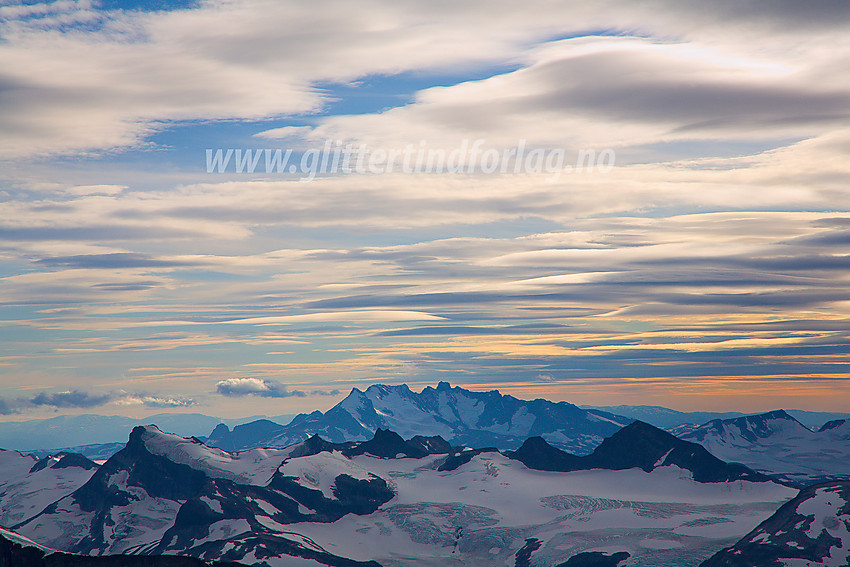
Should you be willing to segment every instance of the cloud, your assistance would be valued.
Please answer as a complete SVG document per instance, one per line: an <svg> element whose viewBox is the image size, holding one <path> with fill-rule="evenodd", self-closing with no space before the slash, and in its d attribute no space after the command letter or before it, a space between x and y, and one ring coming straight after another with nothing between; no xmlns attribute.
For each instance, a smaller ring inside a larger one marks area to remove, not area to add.
<svg viewBox="0 0 850 567"><path fill-rule="evenodd" d="M182 267L198 265L194 262L180 261L157 259L146 254L134 253L111 253L109 254L91 254L44 258L36 261L36 263L51 267L60 267L90 269L142 268L169 267Z"/></svg>
<svg viewBox="0 0 850 567"><path fill-rule="evenodd" d="M24 329L2 344L0 365L49 394L0 401L0 414L94 403L104 392L74 394L61 368L76 368L87 377L78 388L108 388L127 368L140 390L108 393L109 403L183 408L195 399L143 391L146 384L177 385L202 393L215 381L220 395L271 398L323 395L343 375L358 386L378 375L390 380L525 380L547 388L565 381L677 376L683 389L694 372L824 374L843 365L850 311L847 216L848 89L845 74L850 3L777 1L766 11L756 3L719 0L710 12L696 1L574 3L478 1L433 5L365 0L357 5L278 3L238 0L157 13L109 12L60 3L46 7L0 7L0 130L8 167L0 198L0 302L4 327ZM488 147L513 147L520 137L542 147L615 147L618 165L608 175L564 175L553 184L544 175L349 175L299 183L283 176L204 175L186 143L270 145L281 137L296 150L333 136L392 148L425 139L430 147L455 147L460 138L486 138ZM83 156L73 160L26 160L26 156L60 153ZM288 375L312 385L302 391L285 388ZM178 123L187 136L151 136ZM710 383L696 382L693 392L708 391Z"/></svg>
<svg viewBox="0 0 850 567"><path fill-rule="evenodd" d="M342 392L338 389L332 389L330 390L314 390L310 392L310 396L327 396L332 397L339 396Z"/></svg>
<svg viewBox="0 0 850 567"><path fill-rule="evenodd" d="M101 406L113 400L113 396L109 394L97 395L78 390L71 390L67 391L54 393L47 393L43 392L38 394L27 402L35 406L49 406L57 408L88 408Z"/></svg>
<svg viewBox="0 0 850 567"><path fill-rule="evenodd" d="M12 404L8 400L0 399L0 415L10 415L20 413L20 408Z"/></svg>
<svg viewBox="0 0 850 567"><path fill-rule="evenodd" d="M371 0L348 6L328 0L305 6L295 2L270 3L255 0L200 4L192 9L156 12L95 10L71 4L42 13L11 10L0 31L5 39L0 51L4 64L0 79L5 98L0 153L10 157L49 153L87 152L142 145L155 132L176 121L246 119L255 120L320 111L331 99L318 85L348 83L363 77L417 71L447 71L529 61L528 46L590 30L637 34L677 44L691 42L717 46L721 55L730 50L772 55L793 43L796 57L814 67L834 67L836 78L821 72L815 78L838 84L841 55L834 48L846 34L847 8L841 1L819 3L819 7L792 7L787 1L765 13L748 3L724 3L707 14L697 2L664 2L641 4L618 0L583 6L570 3L558 5L541 0L523 4L479 1L444 4L439 11L425 5ZM611 106L642 105L656 90L638 89L633 101L621 100ZM463 110L472 111L467 118L480 120L485 116L467 103L457 106L454 118L463 118ZM626 81L642 75L646 68L626 68ZM591 104L605 104L605 95L595 102L590 91L582 98ZM492 99L481 104L488 116L494 108ZM734 104L733 91L725 90L722 99ZM685 111L681 104L672 104L673 112ZM662 110L664 100L651 105ZM446 118L448 114L437 112L435 118ZM780 88L775 99L786 96Z"/></svg>
<svg viewBox="0 0 850 567"><path fill-rule="evenodd" d="M101 393L94 393L75 389L57 392L41 392L30 398L19 398L12 400L0 398L0 415L7 415L43 407L49 407L58 409L82 409L99 407L112 403L119 405L141 405L152 408L166 408L189 407L197 403L194 399L183 396L165 396L148 393L129 393L122 391L113 391Z"/></svg>
<svg viewBox="0 0 850 567"><path fill-rule="evenodd" d="M666 43L653 38L605 37L583 37L547 44L530 53L531 60L520 69L481 80L419 91L413 103L378 113L327 117L309 135L313 140L341 139L367 143L377 147L401 147L421 139L450 149L465 139L483 138L498 149L515 146L520 139L539 145L566 149L573 154L582 148L615 148L623 154L623 148L635 148L652 144L699 139L748 139L805 136L827 133L850 116L850 90L833 82L831 69L796 69L763 59L726 56L714 48L696 44ZM811 73L823 74L823 80L812 81Z"/></svg>
<svg viewBox="0 0 850 567"><path fill-rule="evenodd" d="M129 394L118 399L116 402L122 405L133 405L140 404L150 408L171 408L188 407L198 404L195 400L191 398L179 396L162 396L150 394Z"/></svg>
<svg viewBox="0 0 850 567"><path fill-rule="evenodd" d="M253 378L230 378L217 383L216 388L217 393L229 397L254 396L270 398L304 397L308 394L299 390L289 390L286 385L272 380Z"/></svg>

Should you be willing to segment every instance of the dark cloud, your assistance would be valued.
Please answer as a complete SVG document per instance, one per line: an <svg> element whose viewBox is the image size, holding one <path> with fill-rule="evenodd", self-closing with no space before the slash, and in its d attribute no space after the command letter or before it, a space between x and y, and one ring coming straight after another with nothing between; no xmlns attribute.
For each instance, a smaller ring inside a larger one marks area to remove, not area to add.
<svg viewBox="0 0 850 567"><path fill-rule="evenodd" d="M157 259L146 254L134 253L111 253L107 254L93 254L51 257L38 260L34 263L51 267L59 267L91 269L110 269L133 268L164 267L174 267L196 265L192 262L179 262Z"/></svg>
<svg viewBox="0 0 850 567"><path fill-rule="evenodd" d="M155 229L141 226L92 225L88 226L71 227L51 226L27 227L0 227L0 239L12 241L31 241L54 240L87 241L144 240L174 238L183 238L193 236L198 236L198 233L184 229L159 227Z"/></svg>
<svg viewBox="0 0 850 567"><path fill-rule="evenodd" d="M94 288L102 289L110 291L140 291L163 285L159 281L149 280L140 281L131 283L104 283L91 285Z"/></svg>
<svg viewBox="0 0 850 567"><path fill-rule="evenodd" d="M401 329L396 329L378 333L379 336L443 336L466 335L526 335L533 334L537 335L550 334L580 333L584 334L588 333L588 329L584 328L580 329L564 325L519 325L502 327L498 326L488 327L459 325L455 326L434 325Z"/></svg>
<svg viewBox="0 0 850 567"><path fill-rule="evenodd" d="M230 397L255 396L273 398L300 397L305 397L308 393L298 390L290 390L282 383L270 380L254 378L230 378L217 383L216 388L216 393Z"/></svg>
<svg viewBox="0 0 850 567"><path fill-rule="evenodd" d="M793 244L802 244L810 246L840 246L845 247L850 244L850 230L834 230L828 232L800 237L788 241Z"/></svg>
<svg viewBox="0 0 850 567"><path fill-rule="evenodd" d="M14 406L4 399L0 399L0 415L9 415L19 413L20 409Z"/></svg>
<svg viewBox="0 0 850 567"><path fill-rule="evenodd" d="M42 392L30 398L19 398L12 400L0 399L0 415L6 415L20 413L24 410L42 407L51 407L56 409L89 408L102 406L112 402L116 402L130 405L137 404L152 408L189 407L197 403L194 399L181 396L165 396L143 392L129 393L122 391L116 392L94 393L78 390L69 390L61 392Z"/></svg>
<svg viewBox="0 0 850 567"><path fill-rule="evenodd" d="M56 393L40 393L29 400L29 403L35 406L49 406L59 408L89 408L103 405L114 399L111 394L97 395L78 390L69 391Z"/></svg>
<svg viewBox="0 0 850 567"><path fill-rule="evenodd" d="M333 389L328 391L320 390L314 390L310 392L310 395L317 396L338 396L342 392L338 389Z"/></svg>

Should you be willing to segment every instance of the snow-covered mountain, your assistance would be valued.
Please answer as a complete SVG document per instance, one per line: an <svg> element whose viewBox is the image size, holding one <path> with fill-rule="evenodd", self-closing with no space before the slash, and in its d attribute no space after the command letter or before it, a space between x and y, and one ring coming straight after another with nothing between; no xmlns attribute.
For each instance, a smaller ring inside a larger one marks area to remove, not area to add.
<svg viewBox="0 0 850 567"><path fill-rule="evenodd" d="M714 420L694 430L680 435L682 439L699 443L715 456L726 461L742 463L756 470L778 475L801 486L821 481L850 478L850 420L838 420L827 423L818 431L811 431L782 409L768 413L726 420Z"/></svg>
<svg viewBox="0 0 850 567"><path fill-rule="evenodd" d="M700 425L714 419L728 419L746 415L739 412L683 412L659 406L637 405L597 406L581 405L582 409L595 409L642 421L663 429L668 430L685 425Z"/></svg>
<svg viewBox="0 0 850 567"><path fill-rule="evenodd" d="M754 566L825 567L840 567L850 565L850 481L834 481L828 483L807 487L795 498L781 507L778 511L734 545L719 552L703 563L701 567L750 567Z"/></svg>
<svg viewBox="0 0 850 567"><path fill-rule="evenodd" d="M390 480L396 496L369 516L347 516L332 524L296 524L290 528L315 541L330 542L325 548L356 559L373 559L386 567L461 565L487 567L525 565L588 565L602 555L624 561L624 565L695 566L739 533L770 513L796 492L777 483L741 481L705 483L695 481L690 471L671 464L657 464L649 473L636 467L622 470L595 469L566 472L535 470L512 457L493 451L467 451L475 454L455 467L444 467L451 458L432 456L420 459L377 459L366 455L353 457L352 462Z"/></svg>
<svg viewBox="0 0 850 567"><path fill-rule="evenodd" d="M555 403L544 399L522 400L495 391L473 392L441 381L437 388L427 387L419 393L413 392L405 385L396 386L374 385L364 391L354 388L346 398L325 413L317 411L296 416L288 425L275 427L264 423L256 427L257 435L247 435L247 424L236 434L219 425L206 441L211 445L238 450L261 446L282 447L304 440L315 433L332 442L370 439L377 429L391 429L406 438L416 435L439 436L454 444L475 447L493 446L502 449L516 449L529 436L541 436L554 445L572 452L587 454L605 438L633 420L598 410L584 410L565 402Z"/></svg>
<svg viewBox="0 0 850 567"><path fill-rule="evenodd" d="M273 567L334 565L339 567L461 566L572 565L603 558L637 564L692 566L736 541L794 495L793 489L750 475L702 478L702 450L645 424L633 424L610 438L590 457L566 456L589 465L570 472L548 471L523 464L523 448L515 454L451 447L443 438L416 436L408 440L382 428L367 442L334 444L317 436L283 449L256 449L234 454L148 427L135 428L125 448L100 467L83 486L46 507L43 512L13 528L23 536L56 550L88 554L179 554L203 559ZM558 451L540 438L524 445L524 450Z"/></svg>
<svg viewBox="0 0 850 567"><path fill-rule="evenodd" d="M265 554L289 558L300 557L326 565L355 565L315 547L283 527L297 521L333 522L348 513L369 513L393 496L385 481L351 466L343 455L328 456L323 474L288 475L289 470L281 465L290 453L285 449L256 449L235 455L205 446L195 439L187 440L150 426L134 428L126 447L108 460L81 488L53 503L33 518L14 527L19 533L51 548L69 552L100 555L122 553L136 554L183 553L213 559L253 562Z"/></svg>
<svg viewBox="0 0 850 567"><path fill-rule="evenodd" d="M649 472L659 467L676 466L691 473L692 477L698 482L729 482L737 480L764 482L769 478L742 465L726 463L712 455L701 445L682 440L649 424L637 420L606 439L588 456L574 456L550 446L540 437L530 438L516 451L506 453L512 458L519 460L534 469L564 472L597 469L620 470L636 468Z"/></svg>
<svg viewBox="0 0 850 567"><path fill-rule="evenodd" d="M87 482L97 469L97 465L79 454L68 454L48 457L38 460L31 456L25 456L15 451L0 450L0 526L10 526L29 519L40 512L51 503L71 493Z"/></svg>
<svg viewBox="0 0 850 567"><path fill-rule="evenodd" d="M581 409L596 409L646 422L675 434L679 431L684 431L695 428L712 420L723 420L743 417L748 414L740 412L720 412L698 411L685 412L671 409L660 406L638 405L597 406L581 405ZM786 410L787 413L809 428L818 430L825 422L850 418L850 413L822 412L799 410Z"/></svg>

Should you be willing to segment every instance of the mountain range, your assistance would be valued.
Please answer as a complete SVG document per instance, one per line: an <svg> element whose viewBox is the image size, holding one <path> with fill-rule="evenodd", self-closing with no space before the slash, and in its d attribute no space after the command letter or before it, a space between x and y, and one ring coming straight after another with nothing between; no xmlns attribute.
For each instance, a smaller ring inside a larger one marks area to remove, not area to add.
<svg viewBox="0 0 850 567"><path fill-rule="evenodd" d="M746 468L719 462L700 446L679 439L648 424L636 422L609 435L588 457L565 453L538 437L527 439L516 452L453 446L439 436L415 436L408 438L381 428L367 441L334 443L316 435L283 449L254 449L235 454L147 426L134 428L125 447L100 467L91 463L89 479L13 526L14 532L52 550L83 555L178 555L216 561L271 565L396 566L446 564L453 561L459 565L588 565L587 561L658 560L659 564L692 565L736 541L796 492ZM546 470L553 454L572 465L564 470ZM618 549L598 549L613 538Z"/></svg>
<svg viewBox="0 0 850 567"><path fill-rule="evenodd" d="M590 455L584 456L571 455L549 445L540 437L528 438L517 451L505 453L510 457L519 460L532 469L566 472L597 469L620 470L636 468L649 472L660 466L674 466L690 471L695 481L702 482L731 482L737 480L760 482L770 480L767 476L753 471L742 465L725 463L711 454L699 444L685 441L646 423L635 421L602 442Z"/></svg>
<svg viewBox="0 0 850 567"><path fill-rule="evenodd" d="M540 436L556 447L580 455L590 454L607 435L632 422L632 418L592 409L582 409L564 402L555 403L544 400L521 400L495 392L473 392L441 382L436 388L426 388L420 393L413 392L406 386L373 385L363 392L355 388L349 396L328 411L297 415L287 426L263 419L230 428L220 423L205 440L207 444L231 451L260 447L284 447L316 434L335 443L367 439L378 429L392 429L406 435L439 435L456 445L514 450L528 437ZM679 425L670 430L681 439L701 444L712 454L728 462L739 463L766 474L775 474L797 486L832 480L850 478L850 421L840 419L827 422L814 432L782 409L762 414L711 420L701 425ZM669 425L684 417L702 417L718 414L708 413L686 413L641 405L641 412ZM636 406L617 406L610 409L628 409Z"/></svg>
<svg viewBox="0 0 850 567"><path fill-rule="evenodd" d="M714 420L721 420L732 419L749 415L741 412L711 412L707 411L687 412L679 411L659 406L639 405L596 406L580 405L581 409L595 409L646 422L660 428L674 432L678 429L690 430L690 426L698 426ZM824 424L830 421L850 418L850 413L826 412L820 412L800 410L786 410L786 412L810 429L818 429Z"/></svg>
<svg viewBox="0 0 850 567"><path fill-rule="evenodd" d="M329 411L299 415L287 425L262 418L230 427L219 423L207 440L166 433L153 425L135 427L124 442L99 465L78 453L61 452L41 457L0 450L0 525L11 529L0 530L0 567L185 567L217 562L228 565L378 567L439 566L570 567L644 565L704 566L741 565L846 565L847 525L850 521L850 421L832 420L813 431L782 410L757 415L717 419L675 435L640 420L543 400L524 401L495 392L472 392L443 383L416 394L404 386L375 386L353 392Z"/></svg>
<svg viewBox="0 0 850 567"><path fill-rule="evenodd" d="M850 479L850 420L836 420L826 423L818 431L812 431L782 409L767 413L724 420L714 420L679 436L683 439L699 443L714 455L724 460L743 464L756 470L773 474L802 486L829 480Z"/></svg>
<svg viewBox="0 0 850 567"><path fill-rule="evenodd" d="M566 402L553 402L543 399L523 400L494 391L476 393L441 381L436 388L426 387L419 394L404 386L373 385L364 391L356 388L342 401L326 412L315 411L309 414L300 414L285 426L267 422L247 424L230 429L223 425L218 425L205 441L210 445L237 451L254 447L285 447L316 434L332 442L370 439L377 429L390 429L406 437L417 435L440 436L454 444L475 447L492 446L501 449L516 449L528 436L541 436L554 445L572 452L584 454L591 452L604 438L633 420L598 410L585 410Z"/></svg>

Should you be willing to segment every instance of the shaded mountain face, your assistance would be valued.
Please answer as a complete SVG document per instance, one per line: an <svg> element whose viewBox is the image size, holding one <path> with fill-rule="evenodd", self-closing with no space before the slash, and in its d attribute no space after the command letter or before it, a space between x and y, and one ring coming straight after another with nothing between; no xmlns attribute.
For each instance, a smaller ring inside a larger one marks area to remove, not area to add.
<svg viewBox="0 0 850 567"><path fill-rule="evenodd" d="M0 533L0 567L244 567L236 563L210 562L202 561L196 558L171 556L142 556L122 555L95 557L69 554L46 549L26 541L2 529Z"/></svg>
<svg viewBox="0 0 850 567"><path fill-rule="evenodd" d="M701 567L733 567L803 565L813 567L841 566L850 565L850 481L837 481L804 488L794 499L784 505L774 514L734 545L719 552L701 564Z"/></svg>
<svg viewBox="0 0 850 567"><path fill-rule="evenodd" d="M768 413L726 420L714 420L692 431L679 435L682 439L699 443L713 454L726 461L741 463L755 470L775 475L798 486L803 486L827 480L850 479L850 421L838 420L827 423L816 432L809 429L782 409Z"/></svg>
<svg viewBox="0 0 850 567"><path fill-rule="evenodd" d="M343 454L350 457L358 455L367 454L378 457L387 458L409 457L410 458L422 458L430 453L422 447L411 444L404 440L401 436L394 432L389 430L385 430L378 428L371 440L359 443L352 447L343 451Z"/></svg>
<svg viewBox="0 0 850 567"><path fill-rule="evenodd" d="M583 410L571 404L540 399L527 401L497 392L473 392L441 382L436 388L427 387L420 393L413 392L406 385L396 386L373 385L365 391L354 389L343 401L324 413L318 411L298 416L280 430L263 431L258 427L255 434L235 438L236 427L229 438L220 426L209 436L208 443L239 450L260 446L283 447L296 443L316 434L331 442L338 443L370 439L377 429L390 429L406 439L416 436L439 436L453 445L476 447L492 446L502 449L515 449L529 436L542 436L551 444L576 453L587 454L606 437L632 421L627 418L596 410Z"/></svg>
<svg viewBox="0 0 850 567"><path fill-rule="evenodd" d="M62 454L54 456L48 456L38 460L30 456L25 456L15 451L0 450L0 525L9 526L26 520L36 515L53 502L71 493L87 482L97 469L97 464L78 454Z"/></svg>
<svg viewBox="0 0 850 567"><path fill-rule="evenodd" d="M820 433L827 431L834 430L834 433L838 433L839 436L844 439L850 439L850 420L846 419L840 419L827 422L817 431Z"/></svg>
<svg viewBox="0 0 850 567"><path fill-rule="evenodd" d="M208 446L217 447L231 452L255 447L251 445L255 439L261 439L272 438L284 432L284 426L266 419L261 419L234 427L232 431L223 423L217 425L205 442Z"/></svg>
<svg viewBox="0 0 850 567"><path fill-rule="evenodd" d="M588 456L571 455L551 446L541 438L530 438L516 451L506 453L509 457L520 461L530 468L551 471L572 471L596 469L621 470L637 468L650 472L656 468L673 465L691 472L696 482L729 482L737 480L745 480L753 482L764 482L770 480L767 476L753 471L742 465L726 463L710 454L706 449L698 444L684 441L651 425L636 420L605 440Z"/></svg>

